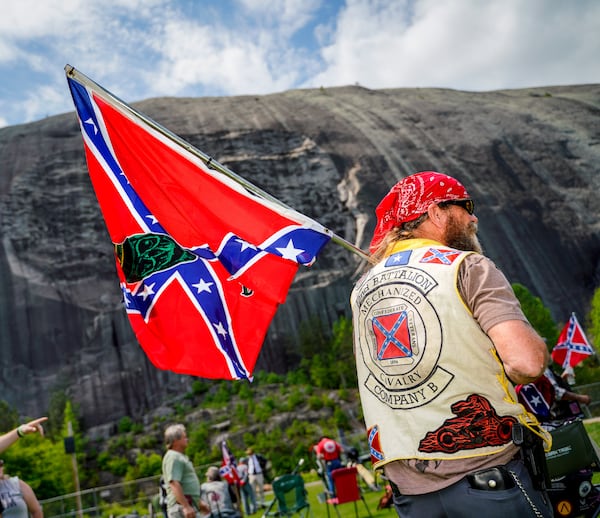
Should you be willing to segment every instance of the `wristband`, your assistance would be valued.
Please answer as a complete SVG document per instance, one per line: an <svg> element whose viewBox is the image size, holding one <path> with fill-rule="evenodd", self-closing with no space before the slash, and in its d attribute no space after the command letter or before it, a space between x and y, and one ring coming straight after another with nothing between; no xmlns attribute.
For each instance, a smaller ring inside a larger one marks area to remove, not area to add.
<svg viewBox="0 0 600 518"><path fill-rule="evenodd" d="M21 426L19 426L16 430L18 437L20 438L24 437L25 434L21 431Z"/></svg>

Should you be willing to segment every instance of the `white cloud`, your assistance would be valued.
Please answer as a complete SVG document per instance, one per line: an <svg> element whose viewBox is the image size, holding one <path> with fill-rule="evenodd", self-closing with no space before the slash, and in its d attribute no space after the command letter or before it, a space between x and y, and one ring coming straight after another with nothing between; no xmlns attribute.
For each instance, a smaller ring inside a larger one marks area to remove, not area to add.
<svg viewBox="0 0 600 518"><path fill-rule="evenodd" d="M51 86L41 86L36 90L35 94L29 94L23 104L26 119L31 119L49 116L56 114L55 107L63 104L63 96L61 92Z"/></svg>
<svg viewBox="0 0 600 518"><path fill-rule="evenodd" d="M253 41L223 30L217 31L212 27L172 20L164 29L164 37L156 51L160 50L162 57L160 65L156 72L154 91L164 91L181 92L190 87L199 89L206 88L225 94L257 93L267 91L276 84L276 80L270 73L265 55L266 49L262 48Z"/></svg>
<svg viewBox="0 0 600 518"><path fill-rule="evenodd" d="M163 23L160 37L153 42L153 50L161 55L157 69L152 71L152 90L156 92L170 91L174 95L184 92L199 95L208 89L216 95L262 94L297 87L300 72L311 67L301 52L289 46L288 39L294 31L292 20L299 28L312 16L316 2L286 2L283 10L273 9L272 3L260 0L239 0L245 11L242 15L232 16L232 20L241 20L234 26L219 23L182 19L178 14Z"/></svg>
<svg viewBox="0 0 600 518"><path fill-rule="evenodd" d="M237 0L238 4L248 13L252 15L255 23L266 25L282 34L292 34L302 27L313 17L315 12L321 4L321 0L286 0L275 2L272 0Z"/></svg>
<svg viewBox="0 0 600 518"><path fill-rule="evenodd" d="M333 43L322 50L326 68L309 82L312 86L349 84L357 82L372 88L414 86L423 87L439 86L471 90L524 87L579 82L581 78L591 81L599 81L600 29L600 3L594 1L564 2L557 0L511 0L497 1L461 0L442 2L438 0L420 0L413 2L389 2L381 0L350 0L338 21ZM582 63L597 64L589 74L582 73Z"/></svg>
<svg viewBox="0 0 600 518"><path fill-rule="evenodd" d="M0 124L14 124L73 109L63 73L64 64L72 65L129 103L155 96L181 96L262 94L303 87L335 86L358 83L370 88L437 87L477 90L600 82L600 3L595 0L451 0L205 0L193 2L181 0L3 0L0 18Z"/></svg>

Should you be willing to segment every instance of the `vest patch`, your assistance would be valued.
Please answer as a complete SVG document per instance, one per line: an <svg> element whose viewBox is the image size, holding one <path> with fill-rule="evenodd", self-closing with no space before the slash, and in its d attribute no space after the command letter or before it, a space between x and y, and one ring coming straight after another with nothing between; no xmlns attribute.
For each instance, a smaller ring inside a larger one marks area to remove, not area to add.
<svg viewBox="0 0 600 518"><path fill-rule="evenodd" d="M407 266L393 270L385 270L370 279L362 286L358 300L360 310L365 316L363 327L360 331L362 338L359 342L364 363L370 373L364 381L364 386L385 405L394 409L408 409L425 405L440 395L453 378L452 374L438 365L442 344L442 330L439 316L427 297L438 284L426 271Z"/></svg>
<svg viewBox="0 0 600 518"><path fill-rule="evenodd" d="M461 252L456 250L450 249L434 248L430 248L423 256L420 262L423 263L439 264L444 265L451 265L461 254Z"/></svg>
<svg viewBox="0 0 600 518"><path fill-rule="evenodd" d="M385 458L380 445L379 434L379 429L377 425L375 425L368 429L367 432L368 442L370 450L371 460L373 464L381 461Z"/></svg>
<svg viewBox="0 0 600 518"><path fill-rule="evenodd" d="M406 250L393 254L387 258L385 263L385 267L408 265L412 252L411 250Z"/></svg>
<svg viewBox="0 0 600 518"><path fill-rule="evenodd" d="M377 342L377 357L379 360L386 359L403 358L412 356L412 350L408 330L408 319L406 311L372 318L373 331Z"/></svg>
<svg viewBox="0 0 600 518"><path fill-rule="evenodd" d="M469 450L489 446L502 446L511 440L513 425L517 422L516 418L509 416L499 416L493 408L487 399L477 394L471 394L466 400L455 402L450 408L456 416L448 419L436 430L428 432L419 444L419 451L431 453L435 452L446 453L453 453L460 450Z"/></svg>

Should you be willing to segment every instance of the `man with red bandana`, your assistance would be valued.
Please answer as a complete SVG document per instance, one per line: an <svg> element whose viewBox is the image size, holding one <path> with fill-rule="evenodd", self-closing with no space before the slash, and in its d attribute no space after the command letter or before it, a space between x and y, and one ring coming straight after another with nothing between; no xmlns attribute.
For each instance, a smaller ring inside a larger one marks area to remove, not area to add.
<svg viewBox="0 0 600 518"><path fill-rule="evenodd" d="M463 185L453 177L427 170L404 178L391 189L376 209L377 223L370 248L372 268L358 281L352 293L355 351L360 392L373 466L382 469L392 485L395 507L400 517L527 516L553 516L546 494L536 488L512 440L512 428L518 423L549 439L539 428L537 420L518 403L513 384L531 382L542 374L550 358L545 344L526 319L508 281L491 260L481 254L473 202Z"/></svg>

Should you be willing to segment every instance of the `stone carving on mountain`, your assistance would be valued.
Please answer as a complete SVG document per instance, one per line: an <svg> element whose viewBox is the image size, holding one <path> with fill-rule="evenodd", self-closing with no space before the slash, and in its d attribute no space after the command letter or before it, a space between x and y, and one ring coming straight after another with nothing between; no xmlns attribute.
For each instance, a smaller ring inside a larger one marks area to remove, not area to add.
<svg viewBox="0 0 600 518"><path fill-rule="evenodd" d="M356 86L299 90L270 95L214 98L158 98L135 103L135 107L248 180L366 250L374 224L374 208L383 195L401 176L430 168L451 174L463 181L475 199L482 245L511 281L522 283L545 302L557 322L564 322L573 310L583 318L599 281L600 223L600 85L579 85L478 93L429 88L370 90ZM121 305L112 249L87 173L79 128L73 112L26 124L0 129L0 221L2 240L0 259L0 336L4 346L0 361L0 394L24 416L45 413L53 393L65 389L80 407L85 426L102 425L126 415L139 416L171 395L189 389L191 378L157 370L151 365L135 341ZM348 293L362 266L357 256L332 242L310 270L301 267L285 304L281 306L270 328L257 367L284 371L298 354L296 341L302 321L317 316L325 327L349 312Z"/></svg>

